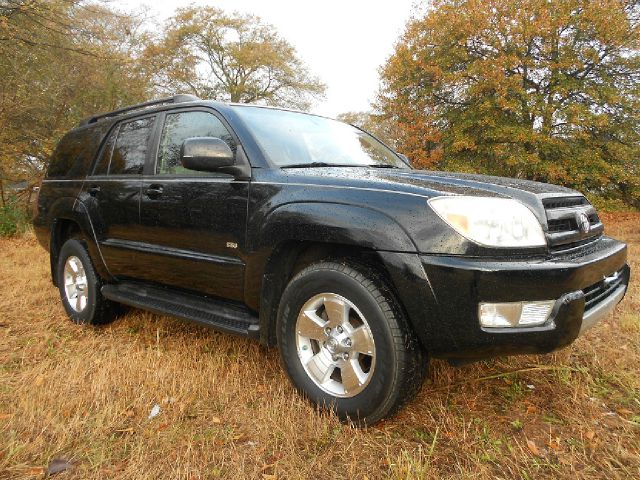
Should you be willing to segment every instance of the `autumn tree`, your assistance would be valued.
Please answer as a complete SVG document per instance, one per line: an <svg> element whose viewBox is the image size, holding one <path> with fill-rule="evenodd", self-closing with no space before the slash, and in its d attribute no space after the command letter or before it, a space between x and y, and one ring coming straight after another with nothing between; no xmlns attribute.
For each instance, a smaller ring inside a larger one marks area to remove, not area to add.
<svg viewBox="0 0 640 480"><path fill-rule="evenodd" d="M148 98L152 91L152 86L138 59L145 40L141 28L143 19L132 15L123 15L113 11L103 4L74 0L1 0L0 5L0 182L26 180L33 183L42 175L50 154L58 139L84 116Z"/></svg>
<svg viewBox="0 0 640 480"><path fill-rule="evenodd" d="M394 52L382 70L382 84L377 102L380 113L398 127L400 148L420 166L506 175L562 184L581 189L591 194L640 206L640 3L636 0L436 0L425 13L410 21Z"/></svg>
<svg viewBox="0 0 640 480"><path fill-rule="evenodd" d="M375 136L389 146L393 148L397 148L397 140L399 133L395 125L386 119L382 115L369 111L351 111L338 114L336 119L355 126L362 129Z"/></svg>
<svg viewBox="0 0 640 480"><path fill-rule="evenodd" d="M262 22L260 18L252 15L228 14L214 7L190 7L178 10L175 16L169 20L163 36L147 50L147 55L155 64L157 73L156 83L167 91L191 92L199 97L246 103L252 102L306 109L313 100L323 96L325 87L317 78L311 75L290 44L278 35L273 27Z"/></svg>

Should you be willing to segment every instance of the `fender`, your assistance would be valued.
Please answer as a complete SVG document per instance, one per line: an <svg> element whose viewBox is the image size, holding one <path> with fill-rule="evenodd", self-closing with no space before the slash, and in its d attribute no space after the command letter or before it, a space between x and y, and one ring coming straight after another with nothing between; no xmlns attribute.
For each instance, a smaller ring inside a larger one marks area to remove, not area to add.
<svg viewBox="0 0 640 480"><path fill-rule="evenodd" d="M384 213L372 208L332 202L298 202L280 205L265 216L258 238L261 243L259 247L271 247L285 241L306 241L352 245L377 250L401 252L417 252L416 246L407 233L394 219Z"/></svg>
<svg viewBox="0 0 640 480"><path fill-rule="evenodd" d="M258 267L251 265L260 275L250 276L254 278L262 278L262 282L250 286L244 291L253 293L253 298L249 299L249 304L260 305L261 339L264 344L275 344L275 318L279 296L287 284L279 274L274 274L268 266L273 255L277 255L292 242L305 242L333 244L363 248L379 252L405 252L416 257L416 247L404 229L391 217L372 208L343 203L327 202L296 202L281 205L269 212L261 223L261 229L256 237L261 241L256 250L270 254L260 256L263 260ZM391 263L386 257L380 257L384 264ZM282 266L287 271L294 265ZM287 263L296 259L286 258ZM373 230L372 225L378 227Z"/></svg>
<svg viewBox="0 0 640 480"><path fill-rule="evenodd" d="M429 280L420 260L417 248L405 230L392 217L370 207L355 206L350 204L327 202L297 202L285 204L274 209L266 217L259 237L263 248L276 247L291 241L307 241L317 243L328 243L363 247L376 251L387 272L410 322L418 333L421 342L427 349L455 344L450 329L439 322L439 308ZM273 335L269 335L274 309L277 305L277 299L272 297L275 292L281 292L286 285L280 283L277 275L270 275L266 264L262 289L262 304L260 310L265 343L274 343Z"/></svg>
<svg viewBox="0 0 640 480"><path fill-rule="evenodd" d="M92 223L86 205L76 198L70 197L61 197L52 204L48 212L47 218L47 222L50 226L51 238L50 243L52 252L56 252L50 256L52 277L55 283L55 275L57 260L57 251L61 246L56 244L57 239L53 238L58 232L57 224L62 220L69 220L78 225L82 234L86 240L90 256L98 273L104 277L110 278L111 276L102 255L93 224Z"/></svg>

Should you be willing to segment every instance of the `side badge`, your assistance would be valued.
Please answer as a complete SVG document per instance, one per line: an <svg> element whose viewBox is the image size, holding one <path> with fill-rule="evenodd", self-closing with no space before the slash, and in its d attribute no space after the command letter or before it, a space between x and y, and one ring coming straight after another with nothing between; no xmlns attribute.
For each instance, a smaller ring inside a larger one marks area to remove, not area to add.
<svg viewBox="0 0 640 480"><path fill-rule="evenodd" d="M226 244L227 248L237 249L236 248L238 247L237 243L233 242L227 242Z"/></svg>

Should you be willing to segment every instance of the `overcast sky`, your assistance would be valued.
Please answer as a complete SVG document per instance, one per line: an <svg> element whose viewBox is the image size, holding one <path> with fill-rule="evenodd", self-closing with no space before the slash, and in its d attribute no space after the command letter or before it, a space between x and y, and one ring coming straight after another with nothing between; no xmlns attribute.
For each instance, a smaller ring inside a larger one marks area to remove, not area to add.
<svg viewBox="0 0 640 480"><path fill-rule="evenodd" d="M380 3L363 0L322 0L314 2L283 0L218 0L214 1L193 1L197 5L211 5L230 12L235 11L254 14L276 27L279 33L295 47L299 55L313 73L317 75L328 87L325 100L319 102L312 110L317 113L333 117L342 112L368 110L379 84L378 70L392 52L394 44L402 32L411 12L413 0L398 0ZM145 4L160 21L169 17L177 7L186 6L188 2L173 0L140 1L130 0L117 0L112 3L128 10L136 9Z"/></svg>

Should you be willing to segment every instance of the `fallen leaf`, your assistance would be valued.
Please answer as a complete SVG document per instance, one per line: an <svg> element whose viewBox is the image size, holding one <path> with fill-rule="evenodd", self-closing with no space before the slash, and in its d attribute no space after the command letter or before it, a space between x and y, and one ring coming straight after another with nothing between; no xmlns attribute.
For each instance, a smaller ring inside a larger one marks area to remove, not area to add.
<svg viewBox="0 0 640 480"><path fill-rule="evenodd" d="M134 428L133 427L129 427L129 428L120 429L116 429L115 432L118 433L132 433L134 432Z"/></svg>
<svg viewBox="0 0 640 480"><path fill-rule="evenodd" d="M26 473L30 476L37 476L44 475L46 471L45 468L41 467L30 467Z"/></svg>
<svg viewBox="0 0 640 480"><path fill-rule="evenodd" d="M11 418L13 414L7 413L2 413L4 414L0 414L0 420L3 420Z"/></svg>
<svg viewBox="0 0 640 480"><path fill-rule="evenodd" d="M541 457L542 455L540 451L536 445L532 440L527 440L527 445L532 454L533 454L536 456Z"/></svg>
<svg viewBox="0 0 640 480"><path fill-rule="evenodd" d="M63 472L68 469L72 468L72 464L67 460L63 458L54 458L49 464L47 468L47 475L54 475Z"/></svg>
<svg viewBox="0 0 640 480"><path fill-rule="evenodd" d="M529 404L527 407L526 413L529 414L533 414L537 413L537 407L534 405Z"/></svg>
<svg viewBox="0 0 640 480"><path fill-rule="evenodd" d="M134 410L130 409L131 410L127 410L124 415L129 418L131 418L135 416L135 414Z"/></svg>
<svg viewBox="0 0 640 480"><path fill-rule="evenodd" d="M164 423L162 424L160 424L160 426L158 428L159 431L162 430L166 429L168 426L168 424Z"/></svg>
<svg viewBox="0 0 640 480"><path fill-rule="evenodd" d="M554 439L551 439L548 443L547 445L552 449L556 451L560 450L560 439L558 438Z"/></svg>
<svg viewBox="0 0 640 480"><path fill-rule="evenodd" d="M221 419L219 417L215 417L215 416L211 418L211 422L215 424L219 424L221 423Z"/></svg>
<svg viewBox="0 0 640 480"><path fill-rule="evenodd" d="M593 440L595 436L595 432L593 431L589 431L585 433L585 438L586 438L590 441L592 441Z"/></svg>
<svg viewBox="0 0 640 480"><path fill-rule="evenodd" d="M39 375L34 382L34 385L38 387L42 385L44 382L44 377L43 375Z"/></svg>

